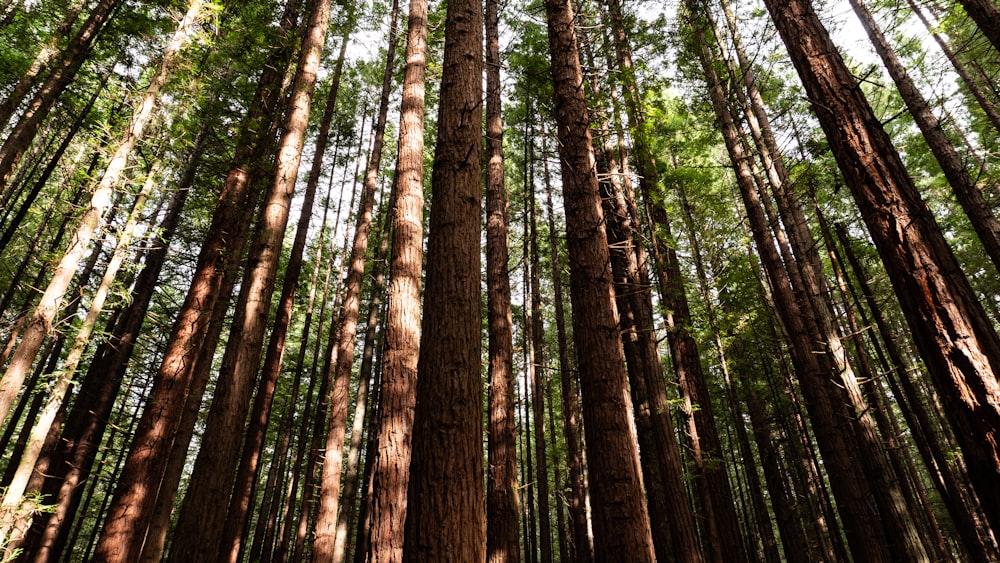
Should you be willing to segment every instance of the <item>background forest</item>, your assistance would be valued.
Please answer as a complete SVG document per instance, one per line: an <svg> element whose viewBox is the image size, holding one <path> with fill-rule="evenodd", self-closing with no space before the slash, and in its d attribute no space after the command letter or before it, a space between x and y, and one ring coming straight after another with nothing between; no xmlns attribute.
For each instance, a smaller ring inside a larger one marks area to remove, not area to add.
<svg viewBox="0 0 1000 563"><path fill-rule="evenodd" d="M1000 222L1000 9L994 0L629 0L484 0L333 2L329 0L1 0L0 25L0 561L145 561L566 562L1000 561Z"/></svg>

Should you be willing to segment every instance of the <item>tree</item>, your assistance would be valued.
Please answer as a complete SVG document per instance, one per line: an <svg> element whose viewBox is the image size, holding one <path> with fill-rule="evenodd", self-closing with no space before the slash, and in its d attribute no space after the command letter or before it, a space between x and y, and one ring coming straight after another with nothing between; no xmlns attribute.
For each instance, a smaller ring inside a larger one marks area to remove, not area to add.
<svg viewBox="0 0 1000 563"><path fill-rule="evenodd" d="M631 427L631 405L627 398L624 356L618 330L618 314L615 306L607 241L600 204L588 113L582 87L583 80L573 22L573 12L568 2L547 0L545 4L562 166L563 195L566 203L567 241L569 253L574 336L578 356L593 511L595 561L622 559L639 562L655 560L643 492L635 437Z"/></svg>
<svg viewBox="0 0 1000 563"><path fill-rule="evenodd" d="M486 561L482 437L482 386L480 370L481 329L480 312L480 250L482 137L483 11L482 0L451 0L447 6L444 53L437 134L433 166L427 254L427 269L413 427L413 441L403 559L408 562L433 562L451 558L468 562Z"/></svg>
<svg viewBox="0 0 1000 563"><path fill-rule="evenodd" d="M808 1L798 0L782 3L766 0L767 6L810 98L838 163L889 274L902 309L935 386L947 406L946 412L961 446L974 485L993 528L1000 528L1000 485L994 477L1000 469L997 433L1000 429L1000 385L996 376L1000 365L1000 340L930 213L920 197L899 156L831 40Z"/></svg>

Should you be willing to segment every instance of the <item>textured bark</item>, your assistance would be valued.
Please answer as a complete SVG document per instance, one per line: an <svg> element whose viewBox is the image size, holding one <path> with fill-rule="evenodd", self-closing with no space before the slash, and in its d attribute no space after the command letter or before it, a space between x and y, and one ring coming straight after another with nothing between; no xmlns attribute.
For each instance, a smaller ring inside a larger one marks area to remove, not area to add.
<svg viewBox="0 0 1000 563"><path fill-rule="evenodd" d="M959 154L950 141L927 101L910 78L903 63L898 58L863 1L851 0L851 4L888 71L915 121L956 196L995 267L1000 271L1000 224L979 188L966 169ZM992 6L995 32L1000 41L1000 11L987 1L965 0L962 5Z"/></svg>
<svg viewBox="0 0 1000 563"><path fill-rule="evenodd" d="M226 272L234 266L243 248L249 223L245 218L248 209L254 209L256 198L251 187L251 170L257 172L270 145L265 141L278 97L287 51L279 47L270 54L255 95L251 113L241 131L233 166L227 175L208 233L200 251L190 287L173 326L163 360L156 374L148 403L141 416L109 509L113 515L107 521L97 552L108 555L122 544L129 544L127 559L137 557L155 506L155 495L150 494L145 484L160 481L167 463L172 442L179 428L194 366L201 350ZM287 9L282 21L282 30L291 30L297 19L297 10Z"/></svg>
<svg viewBox="0 0 1000 563"><path fill-rule="evenodd" d="M926 205L922 201L899 156L809 3L801 1L781 3L768 0L768 8L790 53L840 167L887 270L920 353L947 408L946 412L961 446L972 482L993 529L1000 528L1000 451L1000 382L996 376L1000 365L1000 340Z"/></svg>
<svg viewBox="0 0 1000 563"><path fill-rule="evenodd" d="M566 212L574 334L579 363L592 501L596 560L651 561L655 559L643 490L636 440L631 425L631 406L627 393L626 372L609 265L609 253L600 204L588 113L582 87L582 74L573 23L573 12L568 2L555 0L545 2L562 169L563 189Z"/></svg>
<svg viewBox="0 0 1000 563"><path fill-rule="evenodd" d="M520 559L518 528L519 501L518 497L514 411L513 336L510 281L508 271L508 235L509 231L507 189L504 181L503 130L501 99L499 38L499 18L497 0L485 0L486 59L485 63L486 85L486 256L489 375L488 461L486 499L486 556L488 563L518 563Z"/></svg>
<svg viewBox="0 0 1000 563"><path fill-rule="evenodd" d="M447 9L438 126L432 177L425 294L419 357L403 560L412 563L453 559L472 563L485 561L485 496L483 475L482 418L480 265L483 66L483 5L481 0L450 0Z"/></svg>
<svg viewBox="0 0 1000 563"><path fill-rule="evenodd" d="M423 128L426 61L427 5L425 0L412 0L409 9L406 62L401 107L397 162L392 211L392 245L383 367L378 420L378 451L373 465L371 523L369 558L372 563L399 563L403 556L404 524L407 511L407 493L420 335L421 268L423 259Z"/></svg>

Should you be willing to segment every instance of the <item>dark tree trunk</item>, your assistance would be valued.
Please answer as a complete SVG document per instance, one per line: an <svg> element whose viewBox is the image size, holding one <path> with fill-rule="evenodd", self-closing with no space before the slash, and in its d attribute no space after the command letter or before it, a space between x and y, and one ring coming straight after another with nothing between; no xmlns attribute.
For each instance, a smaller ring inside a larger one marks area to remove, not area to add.
<svg viewBox="0 0 1000 563"><path fill-rule="evenodd" d="M488 460L486 500L486 557L488 563L519 563L517 460L515 439L512 311L509 273L507 191L504 180L503 129L501 99L498 1L485 0L486 74L486 239L489 378Z"/></svg>
<svg viewBox="0 0 1000 563"><path fill-rule="evenodd" d="M485 561L485 538L482 425L480 254L482 127L483 9L482 0L450 0L447 9L438 130L431 186L432 200L429 222L426 283L414 416L407 517L405 527L404 561L415 563L453 559L472 563Z"/></svg>
<svg viewBox="0 0 1000 563"><path fill-rule="evenodd" d="M583 80L573 22L573 11L567 1L546 0L546 8L552 73L566 212L574 334L579 363L592 501L596 560L651 561L655 559L642 485L636 439L631 427L632 403L628 400L625 362L619 331L607 239L600 203L588 113L582 87Z"/></svg>
<svg viewBox="0 0 1000 563"><path fill-rule="evenodd" d="M789 51L834 153L888 272L917 345L939 393L945 401L947 414L962 448L971 479L992 527L1000 530L1000 446L1000 385L996 376L1000 366L1000 340L940 230L919 195L898 154L808 1L796 0L781 3L767 0L767 6Z"/></svg>

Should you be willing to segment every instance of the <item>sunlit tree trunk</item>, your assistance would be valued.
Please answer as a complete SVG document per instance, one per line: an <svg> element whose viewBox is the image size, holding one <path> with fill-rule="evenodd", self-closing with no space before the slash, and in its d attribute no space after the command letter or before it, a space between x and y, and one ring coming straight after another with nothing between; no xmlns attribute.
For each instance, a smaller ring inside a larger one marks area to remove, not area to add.
<svg viewBox="0 0 1000 563"><path fill-rule="evenodd" d="M406 62L402 96L397 161L392 210L392 246L389 275L388 303L378 420L377 453L373 463L371 521L369 560L373 563L402 562L413 417L420 338L420 317L421 269L423 258L423 131L425 79L427 59L427 4L425 0L411 0L409 10Z"/></svg>

